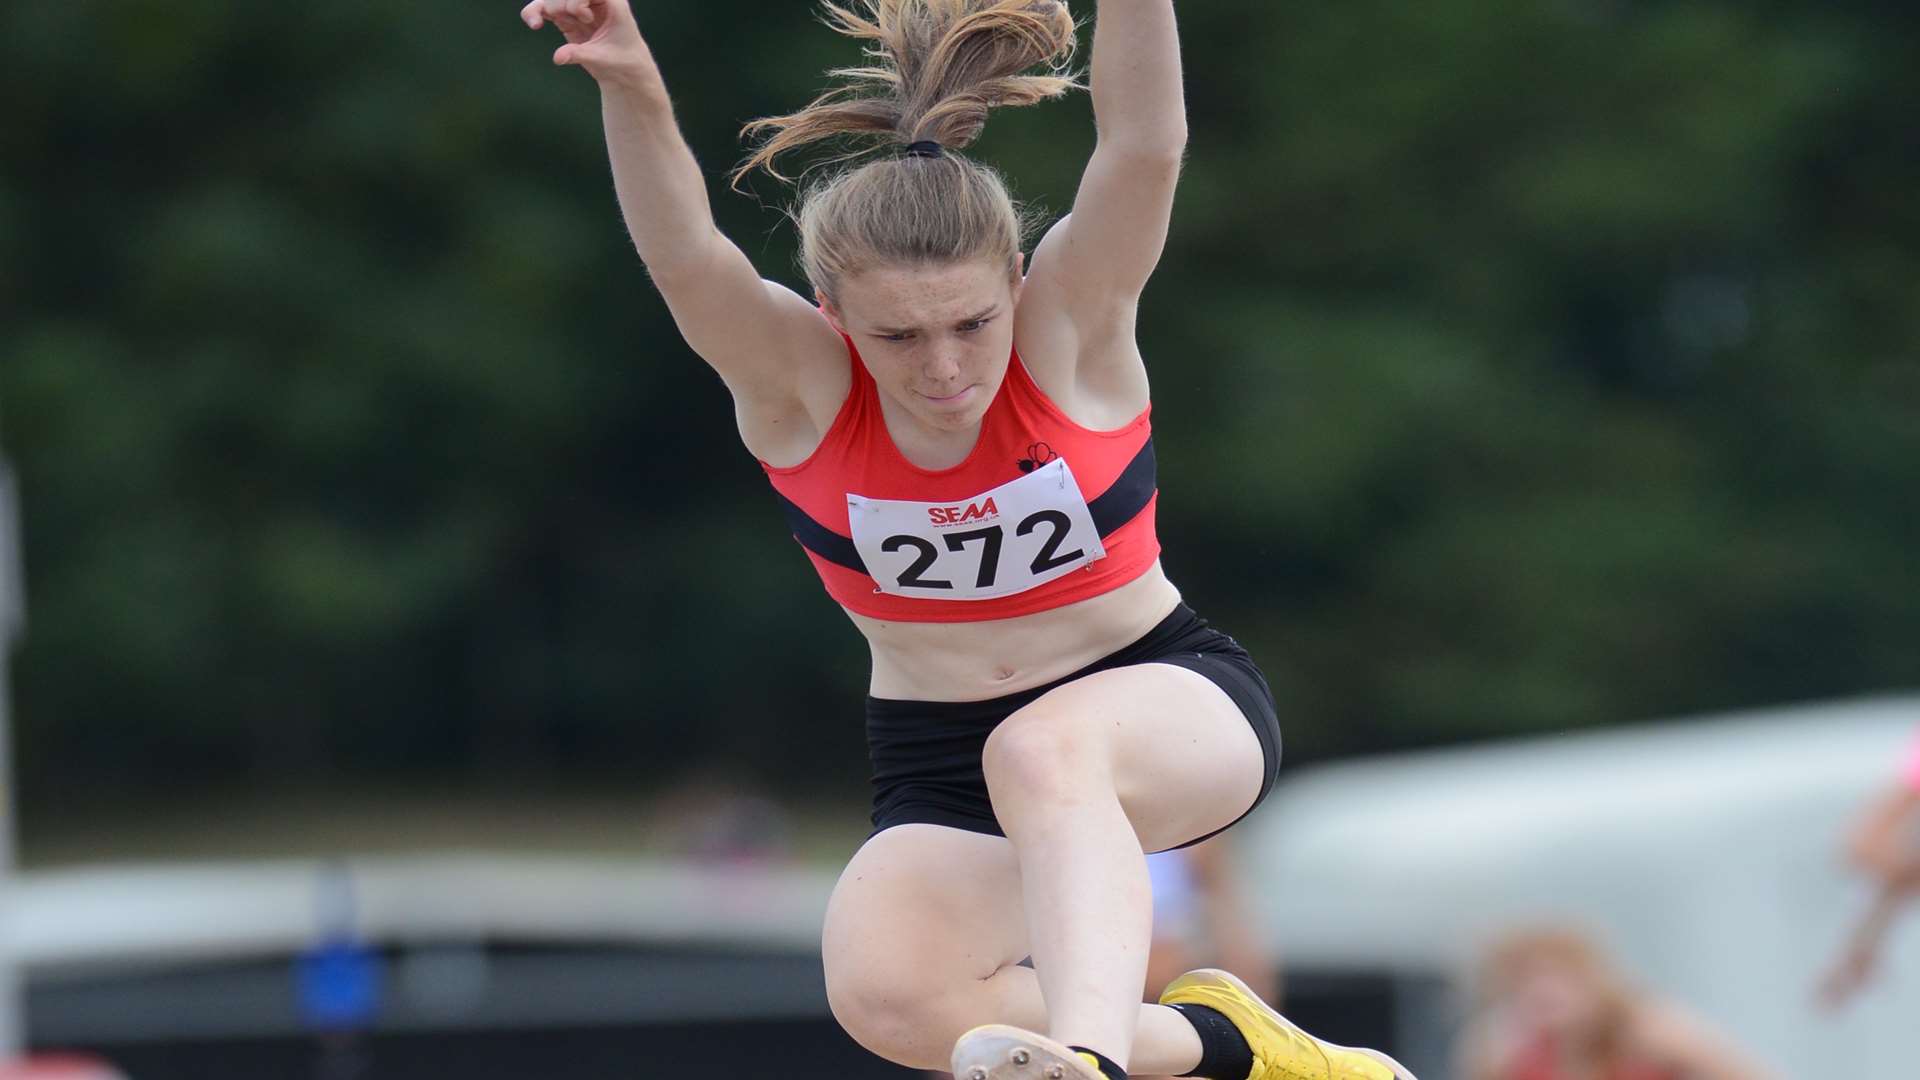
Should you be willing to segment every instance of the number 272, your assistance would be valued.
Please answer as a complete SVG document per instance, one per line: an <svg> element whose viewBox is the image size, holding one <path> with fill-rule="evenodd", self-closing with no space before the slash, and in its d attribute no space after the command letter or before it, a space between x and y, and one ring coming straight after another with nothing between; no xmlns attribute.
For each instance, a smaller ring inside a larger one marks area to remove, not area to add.
<svg viewBox="0 0 1920 1080"><path fill-rule="evenodd" d="M1027 536L1043 525L1051 529L1030 566L1030 572L1036 576L1084 557L1084 548L1062 554L1058 551L1072 526L1069 517L1059 510L1042 510L1023 519L1015 529L1017 536ZM916 552L914 562L897 578L898 586L906 588L953 589L953 583L947 580L926 578L922 576L937 561L939 550L927 539L912 535L897 535L886 538L880 549L889 554L910 548ZM969 542L982 542L981 558L974 587L982 589L992 587L997 579L1004 532L998 524L984 528L945 534L943 539L948 552L960 553Z"/></svg>

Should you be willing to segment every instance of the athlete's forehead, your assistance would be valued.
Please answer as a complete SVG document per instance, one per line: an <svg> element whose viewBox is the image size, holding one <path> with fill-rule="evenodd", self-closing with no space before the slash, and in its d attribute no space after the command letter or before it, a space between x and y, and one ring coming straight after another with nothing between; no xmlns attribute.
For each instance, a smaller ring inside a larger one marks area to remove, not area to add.
<svg viewBox="0 0 1920 1080"><path fill-rule="evenodd" d="M1005 269L983 259L968 262L919 266L886 266L873 268L847 278L839 291L841 312L847 319L870 329L892 332L954 325L986 316L1010 302L1011 284Z"/></svg>

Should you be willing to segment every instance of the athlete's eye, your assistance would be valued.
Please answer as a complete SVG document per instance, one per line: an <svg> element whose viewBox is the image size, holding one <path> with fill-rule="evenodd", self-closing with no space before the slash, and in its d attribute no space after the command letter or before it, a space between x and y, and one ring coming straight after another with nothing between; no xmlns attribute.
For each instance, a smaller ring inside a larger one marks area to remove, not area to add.
<svg viewBox="0 0 1920 1080"><path fill-rule="evenodd" d="M882 340L897 343L911 340L913 336L911 332L905 332L894 334L884 334L878 335Z"/></svg>
<svg viewBox="0 0 1920 1080"><path fill-rule="evenodd" d="M973 333L981 329L991 320L989 319L978 319L969 321L962 324L957 328L959 333Z"/></svg>

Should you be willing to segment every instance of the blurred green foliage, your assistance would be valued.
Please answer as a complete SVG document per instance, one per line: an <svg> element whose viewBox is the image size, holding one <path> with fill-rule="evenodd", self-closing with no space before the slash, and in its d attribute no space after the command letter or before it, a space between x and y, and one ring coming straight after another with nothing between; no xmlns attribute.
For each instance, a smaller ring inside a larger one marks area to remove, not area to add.
<svg viewBox="0 0 1920 1080"><path fill-rule="evenodd" d="M32 628L17 671L27 794L45 804L111 788L323 781L338 774L650 776L722 758L779 785L859 790L864 655L783 530L717 381L683 348L624 238L609 187L591 81L546 63L555 41L523 30L510 3L475 6L115 1L94 5L9 4L0 14L0 428L25 485ZM1167 566L1195 604L1253 647L1279 689L1293 759L1920 684L1920 7L1897 3L1727 0L1183 4L1194 138L1172 245L1140 321L1156 384ZM773 184L754 202L723 190L741 121L801 103L849 48L783 3L640 5L727 229L770 275L796 278ZM1083 100L996 117L982 146L1031 199L1064 210L1093 136Z"/></svg>

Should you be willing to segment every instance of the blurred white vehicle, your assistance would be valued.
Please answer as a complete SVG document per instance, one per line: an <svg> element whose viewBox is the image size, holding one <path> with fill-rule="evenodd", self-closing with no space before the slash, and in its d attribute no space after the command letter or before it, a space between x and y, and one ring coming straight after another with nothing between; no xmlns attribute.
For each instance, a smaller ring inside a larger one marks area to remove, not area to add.
<svg viewBox="0 0 1920 1080"><path fill-rule="evenodd" d="M1893 780L1904 750L1920 730L1920 697L1888 697L1373 759L1293 773L1241 836L1249 876L1290 970L1369 972L1393 976L1397 990L1391 1044L1422 1077L1445 1078L1464 1003L1441 988L1458 983L1482 948L1502 930L1518 925L1571 922L1594 932L1634 976L1690 1007L1788 1077L1912 1075L1912 1018L1920 1015L1920 933L1896 934L1882 980L1845 1014L1825 1014L1814 1006L1816 984L1871 895L1841 864L1840 841L1862 803Z"/></svg>

